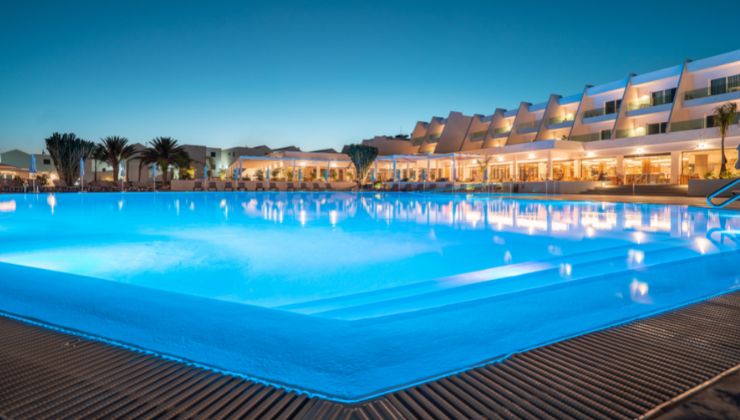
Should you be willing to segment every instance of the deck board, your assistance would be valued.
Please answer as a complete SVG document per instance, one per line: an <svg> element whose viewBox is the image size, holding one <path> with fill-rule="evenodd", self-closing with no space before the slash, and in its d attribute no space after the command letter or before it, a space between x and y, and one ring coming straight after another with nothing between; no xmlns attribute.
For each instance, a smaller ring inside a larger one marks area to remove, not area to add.
<svg viewBox="0 0 740 420"><path fill-rule="evenodd" d="M735 292L656 316L556 343L515 355L504 361L396 392L359 404L341 404L263 385L239 378L82 338L0 316L0 418L14 419L73 418L269 418L292 419L515 418L635 418L740 364L740 292Z"/></svg>

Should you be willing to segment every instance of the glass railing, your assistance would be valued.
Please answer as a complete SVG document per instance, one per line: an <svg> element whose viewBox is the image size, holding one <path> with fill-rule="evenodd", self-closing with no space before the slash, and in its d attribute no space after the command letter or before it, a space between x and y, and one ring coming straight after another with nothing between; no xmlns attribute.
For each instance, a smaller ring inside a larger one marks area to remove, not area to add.
<svg viewBox="0 0 740 420"><path fill-rule="evenodd" d="M682 121L678 121L671 123L671 130L672 132L692 130L697 129L701 129L705 128L705 118L700 118L698 119L686 120Z"/></svg>
<svg viewBox="0 0 740 420"><path fill-rule="evenodd" d="M420 137L412 138L411 141L413 145L419 145L423 144L425 139L426 139L426 136L422 136Z"/></svg>
<svg viewBox="0 0 740 420"><path fill-rule="evenodd" d="M727 93L740 91L740 86L733 86L729 87L717 87L713 89L709 87L702 88L696 89L691 90L684 93L684 99L687 100L697 99L706 97L719 95Z"/></svg>
<svg viewBox="0 0 740 420"><path fill-rule="evenodd" d="M487 134L487 130L485 130L481 131L473 132L470 136L470 140L473 141L479 141L484 140Z"/></svg>
<svg viewBox="0 0 740 420"><path fill-rule="evenodd" d="M553 117L548 119L548 125L557 125L565 123L572 123L574 119L567 119L563 117Z"/></svg>
<svg viewBox="0 0 740 420"><path fill-rule="evenodd" d="M586 110L583 114L583 118L590 118L605 115L605 108L595 108L597 109Z"/></svg>
<svg viewBox="0 0 740 420"><path fill-rule="evenodd" d="M432 134L427 136L427 141L430 142L437 142L441 136L441 132L440 134Z"/></svg>
<svg viewBox="0 0 740 420"><path fill-rule="evenodd" d="M517 132L521 133L537 131L538 130L540 125L541 125L541 120L537 120L535 121L523 123L517 125Z"/></svg>
<svg viewBox="0 0 740 420"><path fill-rule="evenodd" d="M567 139L571 141L583 142L596 141L601 140L601 135L602 134L600 132L592 133L588 134L571 136Z"/></svg>
<svg viewBox="0 0 740 420"><path fill-rule="evenodd" d="M494 128L493 130L493 134L496 136L500 135L507 134L510 132L510 128L508 127L501 127L497 128Z"/></svg>

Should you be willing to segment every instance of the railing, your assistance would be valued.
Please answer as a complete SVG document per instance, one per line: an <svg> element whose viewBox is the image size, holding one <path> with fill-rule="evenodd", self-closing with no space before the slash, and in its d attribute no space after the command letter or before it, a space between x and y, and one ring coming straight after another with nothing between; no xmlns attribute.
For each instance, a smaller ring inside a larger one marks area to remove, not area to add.
<svg viewBox="0 0 740 420"><path fill-rule="evenodd" d="M535 120L537 121L528 122L517 125L517 132L519 133L523 133L537 131L541 123L541 120Z"/></svg>
<svg viewBox="0 0 740 420"><path fill-rule="evenodd" d="M732 193L731 197L719 203L715 204L712 200L717 197L721 194L734 188L737 187L740 189L740 178L737 178L724 186L718 189L705 198L708 205L714 208L723 208L732 203L740 199L740 194Z"/></svg>
<svg viewBox="0 0 740 420"><path fill-rule="evenodd" d="M572 136L571 136L567 139L571 141L583 142L596 141L601 140L601 133L599 132L595 132L597 133L592 133L588 134Z"/></svg>
<svg viewBox="0 0 740 420"><path fill-rule="evenodd" d="M699 88L684 92L684 100L700 99L706 97L719 95L727 93L740 91L740 86L734 86L730 87L716 87L713 93L710 87Z"/></svg>
<svg viewBox="0 0 740 420"><path fill-rule="evenodd" d="M565 123L569 122L573 123L573 119L567 119L563 117L553 117L548 119L548 125L556 125Z"/></svg>
<svg viewBox="0 0 740 420"><path fill-rule="evenodd" d="M436 134L428 135L427 137L427 141L430 142L437 142L441 136L441 132L440 134Z"/></svg>
<svg viewBox="0 0 740 420"><path fill-rule="evenodd" d="M414 145L422 145L426 138L426 136L422 136L420 137L412 138L410 142Z"/></svg>
<svg viewBox="0 0 740 420"><path fill-rule="evenodd" d="M692 130L697 129L701 129L705 128L705 121L704 117L699 119L694 119L690 120L678 121L671 123L671 130L672 132Z"/></svg>
<svg viewBox="0 0 740 420"><path fill-rule="evenodd" d="M592 109L584 111L583 116L583 118L588 118L595 117L603 115L605 115L605 108L595 108L597 109Z"/></svg>
<svg viewBox="0 0 740 420"><path fill-rule="evenodd" d="M500 127L498 128L494 128L493 131L494 137L501 137L510 133L511 129L507 127Z"/></svg>
<svg viewBox="0 0 740 420"><path fill-rule="evenodd" d="M470 140L473 141L480 141L486 138L487 132L488 131L484 130L482 131L473 132L470 136Z"/></svg>

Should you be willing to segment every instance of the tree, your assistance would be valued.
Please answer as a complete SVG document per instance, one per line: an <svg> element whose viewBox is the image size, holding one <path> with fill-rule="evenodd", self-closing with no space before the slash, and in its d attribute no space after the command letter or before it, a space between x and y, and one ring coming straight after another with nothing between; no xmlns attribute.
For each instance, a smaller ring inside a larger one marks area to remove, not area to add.
<svg viewBox="0 0 740 420"><path fill-rule="evenodd" d="M98 179L98 162L104 160L104 154L103 147L99 144L95 146L95 147L89 158L93 159L94 165L94 182L97 183Z"/></svg>
<svg viewBox="0 0 740 420"><path fill-rule="evenodd" d="M162 181L166 184L169 180L169 167L185 168L190 165L191 160L187 152L184 147L178 144L177 140L167 137L158 137L149 142L149 146L141 152L140 157L142 163L146 165L155 164L159 166L162 177Z"/></svg>
<svg viewBox="0 0 740 420"><path fill-rule="evenodd" d="M80 169L80 159L88 159L93 153L95 149L95 143L78 138L74 133L65 133L61 134L56 132L49 137L45 139L46 148L50 155L60 179L68 186L72 186L79 177Z"/></svg>
<svg viewBox="0 0 740 420"><path fill-rule="evenodd" d="M137 152L134 145L128 144L128 139L120 136L109 136L102 139L99 152L102 161L105 161L113 167L113 178L114 182L119 182L119 165L121 162L136 156Z"/></svg>
<svg viewBox="0 0 740 420"><path fill-rule="evenodd" d="M726 163L727 165L727 159L725 153L725 137L731 125L734 124L737 116L737 105L734 103L727 103L722 105L721 105L714 109L713 116L714 123L719 129L721 140L721 156L720 179L727 173Z"/></svg>
<svg viewBox="0 0 740 420"><path fill-rule="evenodd" d="M356 181L359 187L361 186L378 154L378 149L374 147L360 144L354 144L347 146L346 153L350 158L356 170Z"/></svg>

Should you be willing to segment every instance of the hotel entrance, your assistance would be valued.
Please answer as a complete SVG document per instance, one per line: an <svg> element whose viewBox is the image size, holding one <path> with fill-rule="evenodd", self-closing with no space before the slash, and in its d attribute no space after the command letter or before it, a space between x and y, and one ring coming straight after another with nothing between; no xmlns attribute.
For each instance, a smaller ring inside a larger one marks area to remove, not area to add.
<svg viewBox="0 0 740 420"><path fill-rule="evenodd" d="M624 162L625 184L668 184L671 180L671 158L670 154L665 154L661 155L641 156L625 156Z"/></svg>

